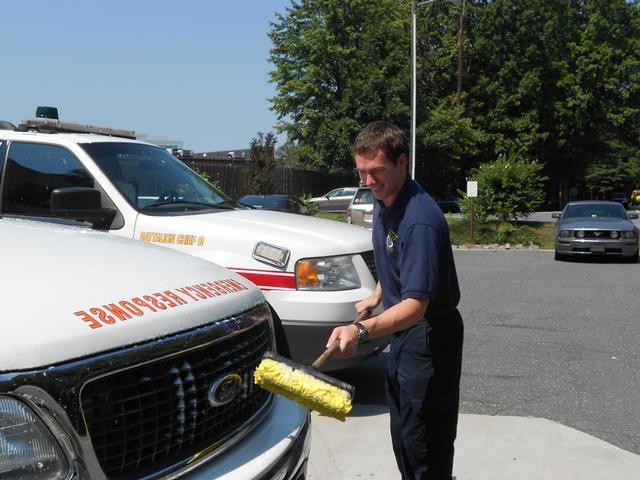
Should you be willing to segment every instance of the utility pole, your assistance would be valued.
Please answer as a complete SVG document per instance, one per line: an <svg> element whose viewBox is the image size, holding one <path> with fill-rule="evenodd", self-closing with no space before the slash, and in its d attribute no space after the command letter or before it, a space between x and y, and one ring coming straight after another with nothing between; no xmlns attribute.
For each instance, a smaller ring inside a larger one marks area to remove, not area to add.
<svg viewBox="0 0 640 480"><path fill-rule="evenodd" d="M461 105L462 85L463 54L464 48L464 24L465 4L465 0L463 0L461 13L459 19L458 51L457 78L457 82L456 101L459 106Z"/></svg>

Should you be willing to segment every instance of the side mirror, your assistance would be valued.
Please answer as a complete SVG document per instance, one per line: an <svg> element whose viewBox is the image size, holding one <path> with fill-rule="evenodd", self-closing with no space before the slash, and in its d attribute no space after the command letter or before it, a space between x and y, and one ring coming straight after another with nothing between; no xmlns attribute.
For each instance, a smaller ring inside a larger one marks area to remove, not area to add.
<svg viewBox="0 0 640 480"><path fill-rule="evenodd" d="M552 218L559 219L560 219L561 215L559 212L555 212L551 214Z"/></svg>
<svg viewBox="0 0 640 480"><path fill-rule="evenodd" d="M51 213L62 218L83 221L90 223L93 228L106 228L109 226L116 214L116 210L102 207L101 202L101 195L99 191L93 188L81 187L69 187L65 188L54 189L51 194L50 201Z"/></svg>
<svg viewBox="0 0 640 480"><path fill-rule="evenodd" d="M638 219L639 217L637 213L629 213L628 215L629 219Z"/></svg>

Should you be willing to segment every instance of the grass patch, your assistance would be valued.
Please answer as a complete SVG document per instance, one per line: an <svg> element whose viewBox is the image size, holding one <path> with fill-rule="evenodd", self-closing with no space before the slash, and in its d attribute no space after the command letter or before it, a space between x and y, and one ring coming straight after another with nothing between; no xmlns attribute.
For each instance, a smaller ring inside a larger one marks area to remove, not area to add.
<svg viewBox="0 0 640 480"><path fill-rule="evenodd" d="M346 213L344 212L340 213L336 212L326 212L318 211L315 216L319 218L323 218L337 221L346 222Z"/></svg>
<svg viewBox="0 0 640 480"><path fill-rule="evenodd" d="M517 222L500 225L498 221L490 221L475 225L474 232L474 244L498 244L503 245L507 243L514 245L521 244L527 246L532 244L544 249L554 249L554 223L528 222ZM454 245L472 245L469 220L448 218L451 240Z"/></svg>
<svg viewBox="0 0 640 480"><path fill-rule="evenodd" d="M501 227L498 221L490 220L485 223L475 225L474 238L474 244L486 245L497 244L503 245L507 243L514 245L521 244L525 246L533 244L542 249L554 249L554 223L530 222L516 222L507 224ZM454 245L472 245L469 224L467 219L453 218L447 215L451 240ZM346 223L346 213L324 212L319 212L314 216Z"/></svg>

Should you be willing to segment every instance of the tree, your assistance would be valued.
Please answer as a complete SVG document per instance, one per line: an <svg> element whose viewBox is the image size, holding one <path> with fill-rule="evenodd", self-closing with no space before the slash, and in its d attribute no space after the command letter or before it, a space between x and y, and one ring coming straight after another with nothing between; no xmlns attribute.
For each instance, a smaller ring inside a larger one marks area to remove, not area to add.
<svg viewBox="0 0 640 480"><path fill-rule="evenodd" d="M356 135L370 121L384 119L391 121L406 129L409 125L410 110L409 105L409 3L405 0L301 0L292 2L283 16L278 14L269 34L274 46L269 57L275 68L271 75L271 81L275 83L277 95L270 100L279 119L278 130L287 132L288 138L297 145L297 154L306 159L307 166L324 169L332 173L353 171L352 145Z"/></svg>
<svg viewBox="0 0 640 480"><path fill-rule="evenodd" d="M612 174L617 168L617 163L634 157L639 148L640 82L640 28L638 4L622 0L568 0L563 2L503 0L477 2L474 20L470 25L471 48L467 47L467 106L469 114L480 128L486 132L493 151L521 150L525 157L543 162L560 207L566 200L569 187L584 182L587 177L595 181L594 168L602 173L602 167L610 166ZM624 151L626 159L619 156Z"/></svg>
<svg viewBox="0 0 640 480"><path fill-rule="evenodd" d="M474 162L486 142L486 134L475 126L472 120L464 114L464 110L451 96L442 100L439 104L429 111L426 119L421 122L417 129L416 138L421 155L417 155L416 168L416 178L434 196L444 198L455 195L465 177L475 164Z"/></svg>
<svg viewBox="0 0 640 480"><path fill-rule="evenodd" d="M540 207L544 200L544 181L548 179L541 175L543 165L536 161L529 161L522 159L519 153L513 151L504 155L500 155L496 161L482 164L478 169L473 172L472 178L478 182L478 196L475 202L475 209L479 218L485 219L490 215L496 215L502 224L507 223L510 219L525 216ZM469 210L468 205L469 199L464 199L465 212Z"/></svg>
<svg viewBox="0 0 640 480"><path fill-rule="evenodd" d="M276 138L273 132L265 134L259 132L257 138L253 138L250 145L250 157L251 159L248 172L248 187L250 192L258 194L272 194L274 188L273 181L275 170L275 150Z"/></svg>
<svg viewBox="0 0 640 480"><path fill-rule="evenodd" d="M548 202L555 198L561 207L571 188L582 184L589 191L603 194L613 188L637 186L640 163L640 12L638 0L467 0L466 14L462 105L452 105L456 87L458 20L459 8L444 0L435 0L419 10L417 29L417 86L416 177L433 193L440 196L460 188L470 169L496 158L501 152L518 151L523 159L544 164L543 173L551 179L547 186ZM271 77L278 94L271 100L280 120L278 129L286 132L295 149L295 161L333 172L352 172L351 146L357 132L371 120L388 119L409 132L410 108L410 0L293 0L291 6L273 23L270 35L274 45L270 58L275 68Z"/></svg>

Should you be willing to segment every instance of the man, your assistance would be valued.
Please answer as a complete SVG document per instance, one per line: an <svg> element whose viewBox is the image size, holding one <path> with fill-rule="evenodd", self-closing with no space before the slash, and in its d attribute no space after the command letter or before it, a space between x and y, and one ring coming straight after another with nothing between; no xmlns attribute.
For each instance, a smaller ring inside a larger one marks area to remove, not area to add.
<svg viewBox="0 0 640 480"><path fill-rule="evenodd" d="M352 355L359 343L378 336L391 335L385 387L389 406L392 442L397 464L403 479L451 479L459 402L459 387L462 353L463 325L457 306L460 294L446 219L435 202L407 173L408 153L406 138L399 128L387 122L378 121L370 124L358 135L354 147L355 162L362 182L370 187L375 197L373 219L373 239L375 260L379 281L372 295L355 306L359 314L364 308L372 312L381 301L385 311L361 322L334 329L327 345L339 340L341 356Z"/></svg>

